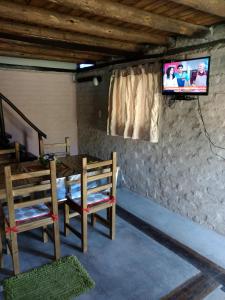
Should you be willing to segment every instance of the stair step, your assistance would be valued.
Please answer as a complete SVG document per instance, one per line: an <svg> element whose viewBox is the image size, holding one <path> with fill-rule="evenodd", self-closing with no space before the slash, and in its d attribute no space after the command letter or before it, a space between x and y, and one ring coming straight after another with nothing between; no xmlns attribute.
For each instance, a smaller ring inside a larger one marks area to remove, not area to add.
<svg viewBox="0 0 225 300"><path fill-rule="evenodd" d="M28 161L32 161L37 159L37 156L31 153L26 151L26 147L25 146L20 144L20 161L23 162ZM7 142L9 143L5 142L5 144L1 139L0 145L0 149L7 149L12 148L14 147L14 143L12 142Z"/></svg>

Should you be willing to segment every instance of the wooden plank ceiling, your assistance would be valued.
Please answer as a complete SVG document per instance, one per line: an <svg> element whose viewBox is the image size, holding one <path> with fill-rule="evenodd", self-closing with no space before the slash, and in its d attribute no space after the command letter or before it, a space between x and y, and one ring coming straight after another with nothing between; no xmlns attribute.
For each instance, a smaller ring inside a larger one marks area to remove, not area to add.
<svg viewBox="0 0 225 300"><path fill-rule="evenodd" d="M9 56L35 58L74 62L74 63L87 62L97 62L143 54L148 49L156 45L168 45L171 37L182 35L196 37L200 34L208 32L209 26L225 22L225 1L217 0L206 1L202 0L183 0L182 5L180 0L169 1L165 0L22 0L0 1L0 55Z"/></svg>

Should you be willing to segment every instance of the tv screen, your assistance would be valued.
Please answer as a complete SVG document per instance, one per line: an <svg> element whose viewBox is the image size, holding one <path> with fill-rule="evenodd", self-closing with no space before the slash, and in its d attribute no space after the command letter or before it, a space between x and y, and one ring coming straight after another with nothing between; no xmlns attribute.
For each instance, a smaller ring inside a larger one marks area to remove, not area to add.
<svg viewBox="0 0 225 300"><path fill-rule="evenodd" d="M198 58L185 60L173 61L165 61L163 64L162 94L166 95L182 94L191 95L208 95L209 77L210 57L204 57Z"/></svg>

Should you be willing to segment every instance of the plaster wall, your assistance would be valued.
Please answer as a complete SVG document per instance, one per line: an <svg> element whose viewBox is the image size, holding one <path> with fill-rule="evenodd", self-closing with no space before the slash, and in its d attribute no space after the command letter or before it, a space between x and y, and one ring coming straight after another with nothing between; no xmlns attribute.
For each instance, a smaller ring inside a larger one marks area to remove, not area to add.
<svg viewBox="0 0 225 300"><path fill-rule="evenodd" d="M118 164L121 170L120 177L120 183L131 190L150 198L173 211L177 212L220 233L225 234L225 154L225 150L215 148L214 152L224 157L224 160L212 153L207 139L204 133L203 126L198 111L198 101L177 101L173 107L167 107L164 100L162 104L161 127L161 136L158 144L152 144L146 141L125 139L118 137L107 136L106 132L107 110L107 103L110 72L106 70L97 72L103 76L103 81L97 88L90 83L81 83L77 85L78 120L79 152L88 153L108 159L111 151L118 151ZM209 95L199 98L205 125L211 138L215 144L225 147L225 48L224 44L202 51L185 53L185 55L175 55L174 59L198 57L211 55L211 66ZM225 27L219 27L218 31L204 39L198 40L200 42L223 37L225 32ZM191 45L191 43L197 43L196 40L177 40L177 46Z"/></svg>

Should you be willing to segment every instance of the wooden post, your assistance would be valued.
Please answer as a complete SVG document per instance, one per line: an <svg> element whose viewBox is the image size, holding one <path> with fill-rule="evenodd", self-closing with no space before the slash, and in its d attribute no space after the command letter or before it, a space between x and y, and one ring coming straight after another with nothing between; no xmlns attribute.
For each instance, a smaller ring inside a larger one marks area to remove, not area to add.
<svg viewBox="0 0 225 300"><path fill-rule="evenodd" d="M91 225L94 227L96 223L96 215L97 214L93 213L91 215Z"/></svg>
<svg viewBox="0 0 225 300"><path fill-rule="evenodd" d="M67 236L69 235L70 231L68 227L67 228L67 224L69 224L70 220L70 210L69 205L65 203L64 206L64 235Z"/></svg>
<svg viewBox="0 0 225 300"><path fill-rule="evenodd" d="M38 133L39 147L39 156L45 155L44 154L44 145L42 136L39 134Z"/></svg>
<svg viewBox="0 0 225 300"><path fill-rule="evenodd" d="M10 234L9 233L5 233L6 243L6 254L9 255L11 254L11 252L9 248L10 238ZM4 220L4 230L8 227L8 223L7 225L6 220Z"/></svg>
<svg viewBox="0 0 225 300"><path fill-rule="evenodd" d="M47 226L43 226L42 229L42 238L44 243L47 243L48 241L48 235L47 230Z"/></svg>
<svg viewBox="0 0 225 300"><path fill-rule="evenodd" d="M6 136L5 127L4 119L3 110L2 100L0 97L0 133L1 139L5 140Z"/></svg>
<svg viewBox="0 0 225 300"><path fill-rule="evenodd" d="M12 185L11 170L10 166L6 166L4 170L5 174L5 181L6 193L8 209L9 217L9 227L13 229L16 225L15 219L14 200L12 189ZM12 231L10 232L11 248L11 252L12 256L14 273L15 275L19 273L19 262L18 249L17 236L17 232Z"/></svg>
<svg viewBox="0 0 225 300"><path fill-rule="evenodd" d="M51 189L52 203L51 201L52 209L52 213L55 219L53 223L54 237L54 245L55 259L59 259L60 257L60 241L59 230L58 211L58 207L56 189L56 162L54 161L50 161L50 169L51 185Z"/></svg>
<svg viewBox="0 0 225 300"><path fill-rule="evenodd" d="M4 235L3 232L4 229L3 214L2 204L0 200L0 268L3 268L3 244L2 240Z"/></svg>
<svg viewBox="0 0 225 300"><path fill-rule="evenodd" d="M81 215L82 221L81 225L82 229L82 251L85 252L87 251L87 210L87 158L83 158L82 161L82 165L81 184L81 208L82 210Z"/></svg>
<svg viewBox="0 0 225 300"><path fill-rule="evenodd" d="M112 184L111 195L116 201L116 179L117 161L117 156L116 152L113 152L112 155L112 162L113 160L112 167L112 174L113 172L112 179ZM115 222L116 216L116 203L113 203L111 209L110 228L110 237L112 240L115 239L115 228L116 220Z"/></svg>
<svg viewBox="0 0 225 300"><path fill-rule="evenodd" d="M69 137L65 137L66 151L66 155L70 155L70 138Z"/></svg>

